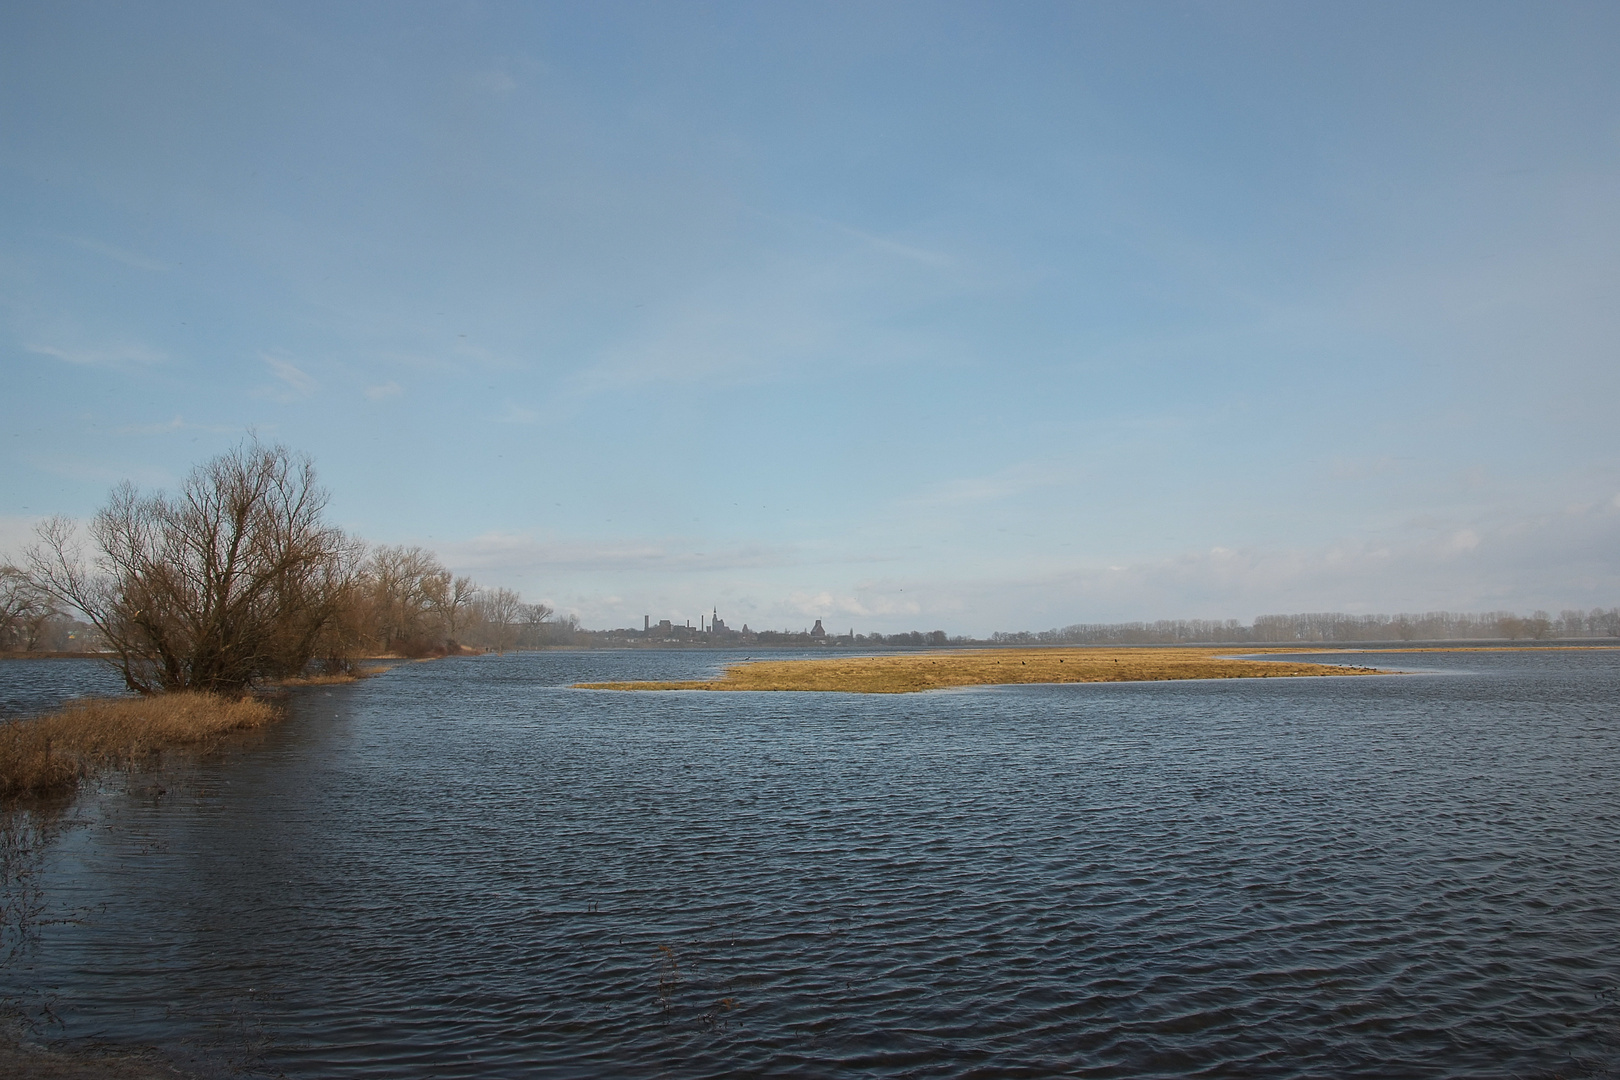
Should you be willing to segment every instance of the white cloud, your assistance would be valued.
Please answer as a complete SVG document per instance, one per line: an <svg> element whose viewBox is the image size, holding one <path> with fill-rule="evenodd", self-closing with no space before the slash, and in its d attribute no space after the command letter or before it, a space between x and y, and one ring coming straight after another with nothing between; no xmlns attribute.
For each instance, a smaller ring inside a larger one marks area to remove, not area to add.
<svg viewBox="0 0 1620 1080"><path fill-rule="evenodd" d="M375 401L399 397L403 394L403 387L396 381L390 380L383 383L366 387L364 393L368 399Z"/></svg>
<svg viewBox="0 0 1620 1080"><path fill-rule="evenodd" d="M1471 551L1479 546L1480 542L1479 534L1472 529L1464 528L1452 534L1447 544L1448 549L1455 552Z"/></svg>

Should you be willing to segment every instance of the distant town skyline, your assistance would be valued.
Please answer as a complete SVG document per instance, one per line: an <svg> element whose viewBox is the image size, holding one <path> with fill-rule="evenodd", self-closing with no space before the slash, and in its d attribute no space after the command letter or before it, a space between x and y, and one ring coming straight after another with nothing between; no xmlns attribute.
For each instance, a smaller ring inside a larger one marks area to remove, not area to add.
<svg viewBox="0 0 1620 1080"><path fill-rule="evenodd" d="M964 634L1165 618L1250 620L1268 613L1607 609L1620 602L1620 447L1613 435L1620 333L1620 7L1600 3L1009 4L879 4L7 5L0 14L0 556L15 557L43 516L89 517L118 481L172 488L191 466L255 433L313 455L338 525L374 543L426 545L452 568L603 629L724 612L728 623Z"/></svg>

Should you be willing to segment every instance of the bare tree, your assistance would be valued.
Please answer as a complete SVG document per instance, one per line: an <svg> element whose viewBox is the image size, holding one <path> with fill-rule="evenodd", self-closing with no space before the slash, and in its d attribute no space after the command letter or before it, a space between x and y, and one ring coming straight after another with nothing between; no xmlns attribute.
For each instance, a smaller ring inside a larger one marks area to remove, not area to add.
<svg viewBox="0 0 1620 1080"><path fill-rule="evenodd" d="M502 653L513 647L523 607L520 594L504 587L486 591L481 594L478 604L478 611L483 623L483 629L489 644Z"/></svg>
<svg viewBox="0 0 1620 1080"><path fill-rule="evenodd" d="M431 553L419 547L379 546L373 550L365 566L365 589L369 598L369 615L377 645L410 655L429 653L440 647L444 639L443 612L445 598L454 585L452 577Z"/></svg>
<svg viewBox="0 0 1620 1080"><path fill-rule="evenodd" d="M52 619L59 616L51 597L37 586L28 574L12 564L0 564L0 650L35 650Z"/></svg>
<svg viewBox="0 0 1620 1080"><path fill-rule="evenodd" d="M0 649L38 649L40 638L60 614L50 596L37 586L29 575L10 563L0 563Z"/></svg>
<svg viewBox="0 0 1620 1080"><path fill-rule="evenodd" d="M554 615L554 610L551 606L541 602L521 604L517 616L526 629L537 629Z"/></svg>
<svg viewBox="0 0 1620 1080"><path fill-rule="evenodd" d="M30 578L53 597L83 614L105 638L128 687L142 693L190 689L236 693L260 680L301 672L316 654L354 576L356 547L321 519L328 496L316 483L312 462L279 445L266 447L254 440L195 468L176 495L140 496L130 484L121 485L88 527L95 554L87 560L72 523L61 516L43 524L29 556Z"/></svg>
<svg viewBox="0 0 1620 1080"><path fill-rule="evenodd" d="M430 594L433 610L441 622L447 646L453 649L457 644L458 635L465 627L466 619L481 591L469 576L454 577L446 570L432 578Z"/></svg>

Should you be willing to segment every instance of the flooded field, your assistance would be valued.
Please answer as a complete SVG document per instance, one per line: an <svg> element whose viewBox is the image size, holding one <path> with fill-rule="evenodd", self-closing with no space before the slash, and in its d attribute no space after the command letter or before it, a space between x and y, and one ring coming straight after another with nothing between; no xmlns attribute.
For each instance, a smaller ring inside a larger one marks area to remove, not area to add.
<svg viewBox="0 0 1620 1080"><path fill-rule="evenodd" d="M1412 673L1355 677L986 687L908 695L616 692L570 689L576 681L705 679L742 656L712 653L552 653L406 664L362 684L294 691L289 721L209 760L109 782L84 795L20 863L36 914L0 974L0 989L45 1039L154 1045L202 1074L307 1077L871 1076L1610 1076L1620 1064L1620 653L1355 654L1351 662ZM107 677L82 661L0 664L0 701L37 704Z"/></svg>

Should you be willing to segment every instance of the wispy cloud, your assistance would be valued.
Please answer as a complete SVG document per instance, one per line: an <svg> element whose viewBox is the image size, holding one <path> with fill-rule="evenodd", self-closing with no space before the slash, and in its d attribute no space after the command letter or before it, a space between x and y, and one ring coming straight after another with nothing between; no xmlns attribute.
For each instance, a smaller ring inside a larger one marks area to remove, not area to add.
<svg viewBox="0 0 1620 1080"><path fill-rule="evenodd" d="M364 391L366 397L371 400L376 401L400 397L403 393L403 387L396 381L390 380L383 383L366 387Z"/></svg>
<svg viewBox="0 0 1620 1080"><path fill-rule="evenodd" d="M489 533L466 542L439 545L446 563L464 571L509 571L521 569L544 569L552 573L566 572L593 573L599 572L676 574L711 573L786 566L800 561L795 549L763 545L747 545L719 548L702 548L682 540L633 540L602 543L567 539L548 540L521 534Z"/></svg>
<svg viewBox="0 0 1620 1080"><path fill-rule="evenodd" d="M956 267L959 261L951 255L869 233L837 222L833 226L838 232L860 241L873 250L925 266L942 269Z"/></svg>
<svg viewBox="0 0 1620 1080"><path fill-rule="evenodd" d="M792 359L814 353L823 332L818 320L794 304L767 304L740 306L693 297L675 310L657 312L642 332L601 354L594 364L573 378L575 390L587 395L662 383L705 382L749 382L776 376Z"/></svg>
<svg viewBox="0 0 1620 1080"><path fill-rule="evenodd" d="M174 483L174 474L158 466L130 462L126 459L111 461L64 455L43 456L31 455L28 459L31 465L45 473L73 481L106 485L129 481L144 486L164 486Z"/></svg>
<svg viewBox="0 0 1620 1080"><path fill-rule="evenodd" d="M260 386L255 395L284 403L310 397L320 385L313 377L291 362L268 354L262 354L261 359L274 377L279 380L279 385Z"/></svg>
<svg viewBox="0 0 1620 1080"><path fill-rule="evenodd" d="M782 250L698 281L644 312L622 338L600 351L590 365L573 378L574 391L587 395L663 383L749 384L786 378L831 364L874 367L926 361L937 366L958 357L961 346L949 333L895 315L915 304L937 305L944 297L958 295L964 286L942 282L936 267L950 262L947 257L817 221L815 237L784 236Z"/></svg>
<svg viewBox="0 0 1620 1080"><path fill-rule="evenodd" d="M908 598L899 594L902 590L886 593L837 593L826 589L816 592L796 592L789 595L785 607L808 618L830 618L836 615L863 618L921 615L923 611L923 604L914 597Z"/></svg>
<svg viewBox="0 0 1620 1080"><path fill-rule="evenodd" d="M25 351L54 358L70 364L89 366L147 365L161 363L167 359L165 354L138 344L118 343L87 347L63 346L35 341L23 344Z"/></svg>
<svg viewBox="0 0 1620 1080"><path fill-rule="evenodd" d="M477 73L472 78L473 85L479 89L496 96L507 96L518 87L518 82L503 69L494 69Z"/></svg>
<svg viewBox="0 0 1620 1080"><path fill-rule="evenodd" d="M1060 485L1071 478L1068 470L1043 462L1022 462L983 476L955 478L932 486L912 498L910 502L915 508L956 506L1011 498L1030 490Z"/></svg>
<svg viewBox="0 0 1620 1080"><path fill-rule="evenodd" d="M166 271L171 268L165 263L126 249L81 237L65 237L68 243L100 255L129 267L154 272Z"/></svg>
<svg viewBox="0 0 1620 1080"><path fill-rule="evenodd" d="M204 424L186 421L178 414L168 421L155 423L126 425L112 429L115 433L129 435L161 435L184 431L196 431L214 433L227 433L239 430L233 426Z"/></svg>

